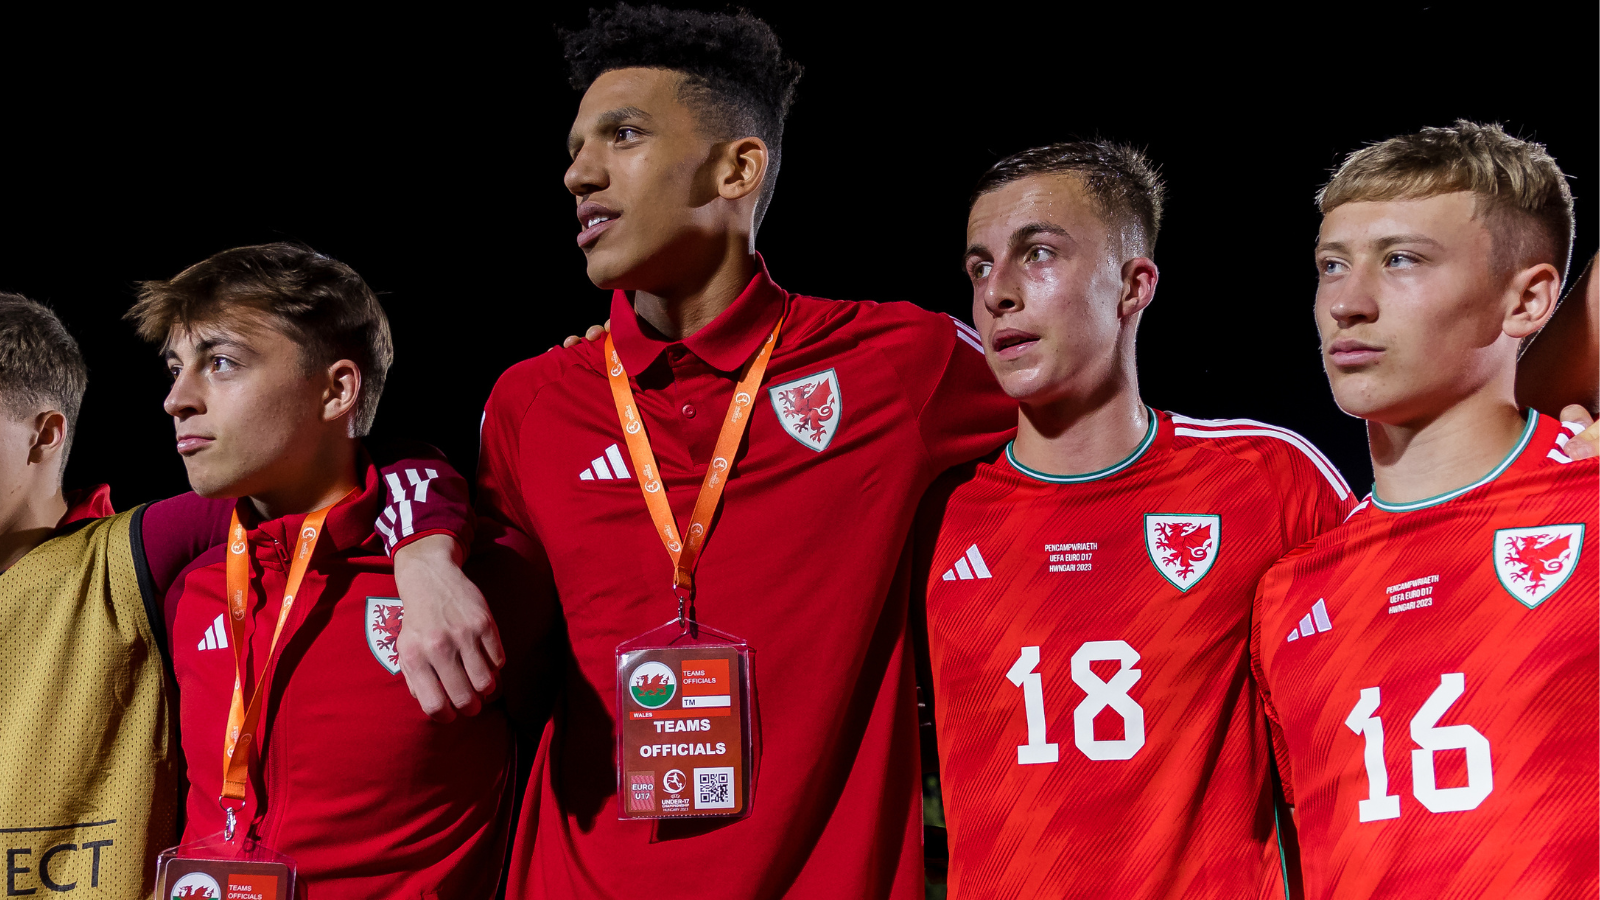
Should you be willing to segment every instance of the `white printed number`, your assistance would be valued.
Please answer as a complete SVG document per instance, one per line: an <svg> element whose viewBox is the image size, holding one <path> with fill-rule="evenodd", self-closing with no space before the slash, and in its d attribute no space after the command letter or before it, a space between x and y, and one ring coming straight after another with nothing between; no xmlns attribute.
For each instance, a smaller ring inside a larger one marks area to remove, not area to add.
<svg viewBox="0 0 1600 900"><path fill-rule="evenodd" d="M1464 677L1462 673L1441 674L1440 683L1409 723L1410 737L1419 747L1411 751L1413 796L1432 813L1455 812L1476 809L1493 790L1490 741L1469 724L1438 727L1438 722L1464 692ZM1366 822L1400 817L1400 797L1388 793L1388 774L1383 753L1384 734L1382 720L1374 714L1380 703L1379 687L1361 689L1359 700L1345 721L1346 726L1365 739L1363 757L1369 785L1369 797L1358 802L1358 821ZM1467 785L1450 788L1437 787L1433 754L1439 751L1460 749L1466 751Z"/></svg>
<svg viewBox="0 0 1600 900"><path fill-rule="evenodd" d="M1087 694L1074 710L1074 742L1085 757L1094 760L1123 760L1132 758L1145 743L1144 711L1127 693L1142 676L1141 670L1132 667L1140 656L1125 640L1085 642L1071 657L1072 680ZM1055 763L1059 758L1058 744L1046 742L1046 718L1041 674L1035 671L1040 661L1040 647L1022 647L1019 657L1007 674L1008 680L1022 689L1028 730L1028 744L1017 746L1018 764ZM1097 740L1094 735L1094 718L1108 706L1123 718L1125 736L1117 740ZM1120 662L1120 668L1109 681L1102 680L1091 668L1091 662L1108 660Z"/></svg>

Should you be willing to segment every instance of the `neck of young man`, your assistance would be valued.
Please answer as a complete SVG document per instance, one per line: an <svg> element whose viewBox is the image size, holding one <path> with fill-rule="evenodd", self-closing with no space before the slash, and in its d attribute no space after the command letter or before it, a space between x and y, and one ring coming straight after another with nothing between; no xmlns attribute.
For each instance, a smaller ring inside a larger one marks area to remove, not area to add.
<svg viewBox="0 0 1600 900"><path fill-rule="evenodd" d="M1487 389L1478 391L1440 412L1399 426L1368 420L1367 425L1374 472L1375 494L1388 503L1410 503L1444 494L1484 478L1515 448L1528 420L1514 400L1512 379L1508 377Z"/></svg>
<svg viewBox="0 0 1600 900"><path fill-rule="evenodd" d="M293 465L284 467L291 475L282 482L266 490L251 493L248 498L257 514L265 521L293 515L305 514L336 504L360 485L356 464L359 456L359 439L340 437L318 443L308 458L295 460Z"/></svg>
<svg viewBox="0 0 1600 900"><path fill-rule="evenodd" d="M58 473L40 473L37 483L29 485L19 492L16 504L2 513L4 517L0 522L0 572L7 570L33 549L40 545L54 533L67 513L68 509Z"/></svg>
<svg viewBox="0 0 1600 900"><path fill-rule="evenodd" d="M1031 403L1025 401L1020 404L1017 434L1012 449L1013 457L1025 467L1053 475L1079 475L1112 467L1132 454L1144 439L1150 426L1147 409L1139 394L1136 374L1130 364L1118 367L1115 374L1082 391L1070 393L1047 402Z"/></svg>
<svg viewBox="0 0 1600 900"><path fill-rule="evenodd" d="M685 266L664 285L650 290L635 290L631 292L634 311L639 319L664 338L674 341L684 340L703 328L732 305L749 284L758 268L752 238L749 234L730 233L714 252L706 253L698 265Z"/></svg>

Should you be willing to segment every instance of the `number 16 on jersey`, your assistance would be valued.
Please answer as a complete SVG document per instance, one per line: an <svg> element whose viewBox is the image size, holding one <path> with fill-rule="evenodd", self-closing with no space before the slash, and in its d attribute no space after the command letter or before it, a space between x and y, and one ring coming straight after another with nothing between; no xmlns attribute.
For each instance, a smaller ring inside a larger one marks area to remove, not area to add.
<svg viewBox="0 0 1600 900"><path fill-rule="evenodd" d="M1087 694L1074 710L1074 742L1085 757L1094 760L1123 760L1132 758L1145 743L1144 711L1127 693L1141 679L1142 671L1133 667L1140 655L1124 640L1084 642L1071 657L1072 681ZM1059 760L1058 744L1048 742L1042 674L1036 671L1041 659L1040 646L1025 646L1005 677L1022 690L1027 726L1028 743L1017 746L1018 765L1054 763ZM1122 739L1096 740L1093 720L1108 706L1123 719L1124 733ZM1091 664L1097 661L1116 661L1121 666L1109 681L1103 680L1093 671Z"/></svg>

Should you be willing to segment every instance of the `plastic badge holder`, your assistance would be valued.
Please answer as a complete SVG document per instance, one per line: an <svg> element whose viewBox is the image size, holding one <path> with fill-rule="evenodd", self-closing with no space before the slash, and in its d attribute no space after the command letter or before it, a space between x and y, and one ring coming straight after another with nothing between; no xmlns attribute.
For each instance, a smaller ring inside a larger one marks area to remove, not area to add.
<svg viewBox="0 0 1600 900"><path fill-rule="evenodd" d="M744 640L691 621L682 626L676 620L616 647L618 816L621 820L698 817L741 817L750 814L754 755L751 724L752 652Z"/></svg>
<svg viewBox="0 0 1600 900"><path fill-rule="evenodd" d="M156 900L190 900L195 897L210 900L295 900L296 863L291 859L247 838L239 841L237 847L225 841L221 832L208 838L166 849L157 858Z"/></svg>

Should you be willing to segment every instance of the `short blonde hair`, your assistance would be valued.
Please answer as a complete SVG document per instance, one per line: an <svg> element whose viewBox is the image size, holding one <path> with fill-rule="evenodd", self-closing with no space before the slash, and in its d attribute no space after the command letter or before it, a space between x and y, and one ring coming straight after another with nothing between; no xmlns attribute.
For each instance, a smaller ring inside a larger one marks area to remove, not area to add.
<svg viewBox="0 0 1600 900"><path fill-rule="evenodd" d="M1565 175L1543 145L1509 136L1500 126L1459 120L1451 127L1434 127L1371 144L1348 155L1329 182L1316 196L1323 216L1344 203L1421 198L1469 190L1478 196L1474 216L1481 216L1492 240L1491 270L1503 274L1524 266L1547 261L1556 266L1565 280L1574 230L1573 201Z"/></svg>

